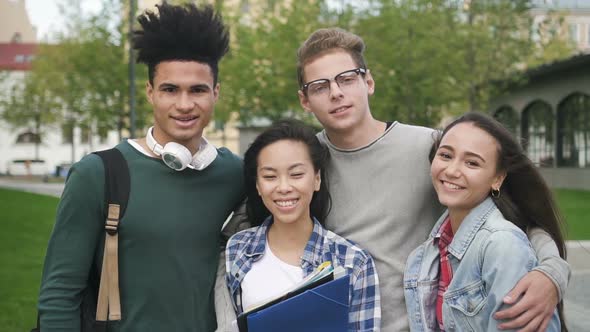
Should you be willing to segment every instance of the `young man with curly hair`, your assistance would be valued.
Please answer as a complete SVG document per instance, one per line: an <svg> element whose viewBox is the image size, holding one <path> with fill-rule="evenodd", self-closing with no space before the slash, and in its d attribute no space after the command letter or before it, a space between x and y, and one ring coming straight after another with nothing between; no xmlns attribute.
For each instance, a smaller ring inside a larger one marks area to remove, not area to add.
<svg viewBox="0 0 590 332"><path fill-rule="evenodd" d="M125 214L120 221L118 257L121 319L108 322L108 331L213 331L216 327L213 293L220 250L220 230L225 219L244 198L241 160L225 148L216 148L203 137L203 130L210 120L219 95L218 62L228 49L229 37L226 27L210 6L197 7L193 5L178 6L158 5L158 12L144 12L138 20L142 28L134 32L133 45L138 51L138 61L147 65L149 74L146 90L148 101L153 106L154 122L144 138L124 141L116 146L127 162L130 175L130 194ZM72 167L58 208L55 226L49 242L42 281L39 302L41 331L80 331L82 295L102 260L104 237L104 168L99 156L87 155Z"/></svg>

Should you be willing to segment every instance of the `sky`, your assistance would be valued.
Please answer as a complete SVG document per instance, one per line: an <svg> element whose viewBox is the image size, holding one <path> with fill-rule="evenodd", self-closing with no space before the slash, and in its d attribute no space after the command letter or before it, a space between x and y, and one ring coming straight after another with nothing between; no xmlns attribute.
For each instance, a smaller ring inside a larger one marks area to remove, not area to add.
<svg viewBox="0 0 590 332"><path fill-rule="evenodd" d="M63 0L26 0L26 6L30 21L37 29L37 36L38 40L43 40L48 33L52 31L60 31L64 26L63 20L60 16L58 3L63 3ZM101 1L95 0L80 0L83 11L90 12L96 12L100 10L101 6Z"/></svg>
<svg viewBox="0 0 590 332"><path fill-rule="evenodd" d="M48 33L62 30L64 27L64 22L60 15L58 4L65 2L67 0L25 0L26 6L30 21L37 29L37 38L41 42ZM77 0L81 3L81 7L84 12L89 12L94 13L100 11L103 0ZM354 5L358 1L352 0L329 0L328 5L337 6L343 1Z"/></svg>
<svg viewBox="0 0 590 332"><path fill-rule="evenodd" d="M64 23L60 16L58 3L63 3L64 0L25 0L28 14L32 24L37 28L37 34L38 40L43 40L45 35L52 31L59 31L64 27ZM534 0L537 3L562 4L568 6L581 7L586 8L590 7L590 0ZM83 11L88 12L96 12L100 10L102 0L79 0L81 4ZM354 3L354 1L350 1L350 3ZM339 1L332 1L336 3Z"/></svg>

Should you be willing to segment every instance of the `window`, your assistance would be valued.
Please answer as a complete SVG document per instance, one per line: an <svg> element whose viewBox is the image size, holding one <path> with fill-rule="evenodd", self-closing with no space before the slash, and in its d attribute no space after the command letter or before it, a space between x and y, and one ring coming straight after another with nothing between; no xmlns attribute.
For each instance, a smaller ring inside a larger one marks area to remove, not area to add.
<svg viewBox="0 0 590 332"><path fill-rule="evenodd" d="M557 165L564 167L590 167L590 96L580 93L574 93L562 101L558 108L557 126L558 131L557 142Z"/></svg>
<svg viewBox="0 0 590 332"><path fill-rule="evenodd" d="M41 140L40 135L30 131L28 131L18 135L16 141L17 144L32 143L41 143Z"/></svg>
<svg viewBox="0 0 590 332"><path fill-rule="evenodd" d="M504 125L508 130L518 137L518 133L517 131L519 119L517 113L511 107L507 106L502 106L493 114L494 118Z"/></svg>
<svg viewBox="0 0 590 332"><path fill-rule="evenodd" d="M15 32L11 39L11 42L14 43L21 43L22 41L22 36L20 32Z"/></svg>
<svg viewBox="0 0 590 332"><path fill-rule="evenodd" d="M62 143L65 144L69 144L73 143L73 134L74 130L73 122L67 122L61 125L62 132Z"/></svg>
<svg viewBox="0 0 590 332"><path fill-rule="evenodd" d="M540 28L541 30L540 24L534 23L532 28L531 31L531 38L535 43L539 43L541 41L541 37Z"/></svg>
<svg viewBox="0 0 590 332"><path fill-rule="evenodd" d="M523 139L522 144L529 158L532 162L541 167L549 167L553 166L554 156L554 121L550 105L542 101L535 101L525 108L522 114L521 130Z"/></svg>
<svg viewBox="0 0 590 332"><path fill-rule="evenodd" d="M240 9L242 14L246 14L250 12L250 4L248 0L242 0L240 5Z"/></svg>
<svg viewBox="0 0 590 332"><path fill-rule="evenodd" d="M25 62L25 55L19 54L18 53L15 57L15 62L17 63L21 63Z"/></svg>
<svg viewBox="0 0 590 332"><path fill-rule="evenodd" d="M83 124L84 125L80 125L81 144L82 143L90 143L92 134L92 132L91 128L87 125Z"/></svg>
<svg viewBox="0 0 590 332"><path fill-rule="evenodd" d="M108 128L104 127L99 127L97 130L99 141L100 144L106 144L108 140Z"/></svg>
<svg viewBox="0 0 590 332"><path fill-rule="evenodd" d="M569 37L571 41L577 44L579 41L579 33L578 24L574 23L570 23L569 26Z"/></svg>

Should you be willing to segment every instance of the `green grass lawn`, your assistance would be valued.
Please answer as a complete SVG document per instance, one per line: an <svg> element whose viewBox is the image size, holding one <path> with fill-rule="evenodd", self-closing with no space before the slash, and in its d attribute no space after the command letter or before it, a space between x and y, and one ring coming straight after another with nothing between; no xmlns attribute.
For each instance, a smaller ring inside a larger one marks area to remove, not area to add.
<svg viewBox="0 0 590 332"><path fill-rule="evenodd" d="M0 189L0 327L0 331L28 331L36 324L36 306L43 262L48 239L54 222L54 217L58 200L57 198L9 190Z"/></svg>
<svg viewBox="0 0 590 332"><path fill-rule="evenodd" d="M0 221L0 331L27 331L34 326L36 319L36 304L39 288L42 266L48 239L54 220L58 198L2 189L0 187L0 210L2 214ZM590 212L590 191L556 190L556 197L568 224L568 230L567 235L569 239L590 240L590 222L586 221Z"/></svg>
<svg viewBox="0 0 590 332"><path fill-rule="evenodd" d="M566 238L572 240L590 240L590 191L558 189L554 191L559 206L565 218L567 226L567 231Z"/></svg>

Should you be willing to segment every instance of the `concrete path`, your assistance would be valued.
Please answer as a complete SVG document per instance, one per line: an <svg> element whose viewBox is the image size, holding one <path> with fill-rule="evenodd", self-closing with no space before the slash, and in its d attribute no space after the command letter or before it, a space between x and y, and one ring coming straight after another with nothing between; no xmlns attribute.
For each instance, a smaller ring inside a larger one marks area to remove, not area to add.
<svg viewBox="0 0 590 332"><path fill-rule="evenodd" d="M568 259L572 270L572 274L564 300L565 313L567 325L570 331L590 331L588 319L590 319L590 241L577 241L567 241Z"/></svg>
<svg viewBox="0 0 590 332"><path fill-rule="evenodd" d="M566 294L564 301L567 324L570 331L590 331L590 323L586 320L590 318L590 241L577 241L567 241L568 257L568 261L572 268L572 276ZM59 197L61 194L64 185L60 183L31 183L19 180L17 181L0 177L0 187L20 190Z"/></svg>
<svg viewBox="0 0 590 332"><path fill-rule="evenodd" d="M52 196L60 197L63 190L64 184L62 183L54 183L32 182L27 182L23 180L13 180L6 178L0 177L0 187L19 190L33 193L37 193Z"/></svg>

